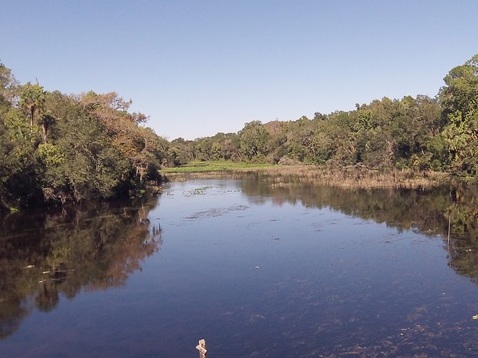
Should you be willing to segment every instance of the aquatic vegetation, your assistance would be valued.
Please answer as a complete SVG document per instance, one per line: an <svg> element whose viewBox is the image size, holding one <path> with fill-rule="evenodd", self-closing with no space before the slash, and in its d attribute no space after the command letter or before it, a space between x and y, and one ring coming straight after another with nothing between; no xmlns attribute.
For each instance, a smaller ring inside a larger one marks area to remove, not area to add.
<svg viewBox="0 0 478 358"><path fill-rule="evenodd" d="M190 196L205 195L207 190L212 188L212 186L204 186L202 187L196 188L189 190L183 194L186 196Z"/></svg>

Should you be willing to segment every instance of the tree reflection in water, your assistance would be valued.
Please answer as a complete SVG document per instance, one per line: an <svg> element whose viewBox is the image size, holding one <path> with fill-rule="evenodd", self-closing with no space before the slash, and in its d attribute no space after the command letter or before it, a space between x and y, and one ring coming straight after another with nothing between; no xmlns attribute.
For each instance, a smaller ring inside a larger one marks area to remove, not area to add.
<svg viewBox="0 0 478 358"><path fill-rule="evenodd" d="M445 243L444 248L448 251L449 265L459 274L470 278L474 283L478 283L478 188L454 186L450 187L446 186L435 188L414 190L410 189L360 189L356 188L344 189L321 185L317 185L302 177L291 175L261 175L254 174L242 180L242 191L254 200L262 201L271 198L278 205L288 202L294 204L300 201L305 207L330 208L346 214L381 223L399 230L415 230L425 235L442 237Z"/></svg>
<svg viewBox="0 0 478 358"><path fill-rule="evenodd" d="M146 215L155 203L154 197L138 206L120 206L116 204L96 204L74 210L34 213L27 215L13 215L3 219L0 234L0 338L5 338L17 330L23 318L35 309L45 312L55 309L62 296L72 298L81 290L97 290L124 285L129 275L133 272L141 268L141 262L147 257L158 251L161 245L161 229L158 222L149 222Z"/></svg>

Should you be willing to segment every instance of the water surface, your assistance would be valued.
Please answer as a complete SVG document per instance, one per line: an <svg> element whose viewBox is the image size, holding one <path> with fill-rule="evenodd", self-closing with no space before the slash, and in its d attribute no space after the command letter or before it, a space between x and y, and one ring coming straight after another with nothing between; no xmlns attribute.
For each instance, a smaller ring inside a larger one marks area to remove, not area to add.
<svg viewBox="0 0 478 358"><path fill-rule="evenodd" d="M39 357L132 357L197 357L195 346L200 338L206 338L210 357L348 357L415 356L425 357L476 356L478 321L471 318L478 313L476 277L476 240L453 234L448 241L448 223L443 213L451 204L448 197L422 191L347 191L303 185L276 185L254 178L235 179L208 179L169 183L155 204L89 216L72 218L61 226L56 224L33 244L20 245L23 230L4 232L1 267L5 274L0 313L1 334L0 353L6 356ZM57 268L57 276L42 270ZM29 266L33 257L37 258L34 267ZM25 253L33 246L36 254Z"/></svg>

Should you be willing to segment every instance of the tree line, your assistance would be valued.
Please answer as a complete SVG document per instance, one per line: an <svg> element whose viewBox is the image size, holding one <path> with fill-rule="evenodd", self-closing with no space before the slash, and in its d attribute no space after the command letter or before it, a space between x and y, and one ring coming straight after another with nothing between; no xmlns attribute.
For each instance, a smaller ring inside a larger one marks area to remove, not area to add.
<svg viewBox="0 0 478 358"><path fill-rule="evenodd" d="M338 111L328 114L316 113L312 119L305 117L290 121L272 121L264 124L259 121L248 122L238 133L218 133L214 136L189 141L179 138L172 141L168 150L168 157L174 165L182 165L194 160L222 160L277 163L282 164L306 163L338 167L358 165L373 169L407 169L419 171L429 170L449 173L466 180L476 180L478 167L478 59L477 55L464 64L453 68L444 79L445 84L434 99L423 95L391 99L385 97L367 104L357 104L353 111Z"/></svg>
<svg viewBox="0 0 478 358"><path fill-rule="evenodd" d="M107 199L130 195L160 184L159 168L168 146L168 142L143 125L148 120L144 114L129 112L131 101L126 101L115 93L98 94L91 91L80 95L65 95L58 91L48 92L38 83L18 84L10 70L0 63L0 211L11 210L48 203L57 204L80 202L86 199Z"/></svg>
<svg viewBox="0 0 478 358"><path fill-rule="evenodd" d="M67 95L58 91L48 92L38 83L19 84L7 67L0 63L0 211L47 203L62 204L90 199L107 199L131 194L145 189L149 184L156 185L161 181L160 170L161 166L179 166L194 161L225 160L229 161L286 164L303 163L339 167L360 165L369 169L431 171L446 172L466 181L477 181L478 168L478 54L465 63L452 69L444 79L445 84L434 98L422 95L394 99L384 98L356 106L353 111L338 111L328 114L317 113L310 119L304 116L292 121L248 122L238 133L218 133L214 136L188 140L181 138L169 141L159 136L146 126L147 116L129 111L131 103L115 93L98 94L92 91L78 95Z"/></svg>

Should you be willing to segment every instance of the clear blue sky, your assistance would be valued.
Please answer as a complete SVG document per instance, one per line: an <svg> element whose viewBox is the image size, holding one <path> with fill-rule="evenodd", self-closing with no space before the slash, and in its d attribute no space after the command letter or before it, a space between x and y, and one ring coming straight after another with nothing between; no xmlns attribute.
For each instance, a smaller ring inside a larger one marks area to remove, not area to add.
<svg viewBox="0 0 478 358"><path fill-rule="evenodd" d="M452 67L462 64L478 52L478 0L290 0L286 1L276 0L128 0L2 0L0 7L0 59L22 83L38 80L47 90L59 90L64 93L80 93L92 90L99 93L114 91L124 98L133 100L132 110L142 112L150 116L148 124L158 134L171 140L180 137L188 139L213 135L218 132L237 132L249 121L294 120L304 115L312 118L315 112L328 113L338 110L352 110L356 103L366 103L385 96L392 98L421 94L435 96L443 83L443 78Z"/></svg>

